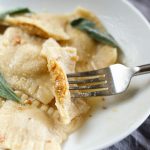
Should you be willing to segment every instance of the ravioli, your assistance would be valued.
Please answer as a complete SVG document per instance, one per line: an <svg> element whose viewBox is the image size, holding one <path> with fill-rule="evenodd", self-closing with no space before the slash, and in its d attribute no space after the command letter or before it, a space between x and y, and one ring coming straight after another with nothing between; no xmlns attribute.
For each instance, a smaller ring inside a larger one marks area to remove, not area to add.
<svg viewBox="0 0 150 150"><path fill-rule="evenodd" d="M56 132L53 128L54 125L48 116L47 116L42 112L39 109L28 106L23 106L11 101L7 101L2 107L0 110L0 129L4 129L0 131L0 148L5 148L13 150L30 150L28 149L37 150L60 150L60 144L59 144L62 139L58 136Z"/></svg>
<svg viewBox="0 0 150 150"><path fill-rule="evenodd" d="M79 56L79 60L77 63L76 67L76 71L85 71L90 70L97 69L109 66L111 64L115 63L117 60L117 49L110 46L105 46L104 44L96 42L84 32L74 28L69 24L68 24L66 28L66 31L70 37L70 40L63 42L62 45L71 46L77 48L77 55ZM78 7L73 13L69 15L69 22L77 18L85 18L95 23L97 28L102 31L105 31L105 29L102 24L96 16L88 10L84 8ZM95 60L95 56L97 57Z"/></svg>
<svg viewBox="0 0 150 150"><path fill-rule="evenodd" d="M91 68L96 69L100 68L104 68L110 66L112 64L116 63L118 58L117 49L110 46L105 45L105 46L98 45L95 53L92 57L91 61L92 62L88 64L92 66L88 68ZM102 61L99 61L100 60Z"/></svg>
<svg viewBox="0 0 150 150"><path fill-rule="evenodd" d="M39 38L29 36L27 33L18 28L13 27L9 27L5 32L0 41L0 69L5 78L12 88L16 90L19 90L32 97L44 103L44 104L48 104L53 98L53 95L51 91L51 87L49 78L49 74L46 66L47 64L46 60L41 56L40 56L43 40Z"/></svg>
<svg viewBox="0 0 150 150"><path fill-rule="evenodd" d="M7 24L13 25L21 27L27 31L31 34L41 36L39 37L47 38L51 37L56 39L57 40L68 40L69 38L68 34L65 31L65 27L67 23L67 17L64 15L53 15L45 13L40 13L36 14L32 13L34 14L29 14L21 16L17 16L13 17L9 16L6 17L5 22Z"/></svg>

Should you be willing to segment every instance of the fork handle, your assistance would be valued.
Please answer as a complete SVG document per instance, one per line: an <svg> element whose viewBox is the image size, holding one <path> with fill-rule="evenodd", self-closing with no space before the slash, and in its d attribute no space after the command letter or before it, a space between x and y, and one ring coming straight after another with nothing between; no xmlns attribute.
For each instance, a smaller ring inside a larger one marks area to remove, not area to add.
<svg viewBox="0 0 150 150"><path fill-rule="evenodd" d="M150 73L150 64L146 64L146 65L139 66L134 68L135 72L134 76L135 74L135 76L145 74Z"/></svg>

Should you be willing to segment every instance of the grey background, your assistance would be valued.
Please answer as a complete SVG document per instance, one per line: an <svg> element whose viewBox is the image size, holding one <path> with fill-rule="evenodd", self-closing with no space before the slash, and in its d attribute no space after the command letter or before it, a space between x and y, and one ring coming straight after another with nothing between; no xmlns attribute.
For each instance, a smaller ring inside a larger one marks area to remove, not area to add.
<svg viewBox="0 0 150 150"><path fill-rule="evenodd" d="M150 22L150 0L128 0L139 9Z"/></svg>
<svg viewBox="0 0 150 150"><path fill-rule="evenodd" d="M104 150L150 150L150 116L139 128L126 138L120 142ZM148 20L150 23L150 0L129 0L136 7L141 11Z"/></svg>

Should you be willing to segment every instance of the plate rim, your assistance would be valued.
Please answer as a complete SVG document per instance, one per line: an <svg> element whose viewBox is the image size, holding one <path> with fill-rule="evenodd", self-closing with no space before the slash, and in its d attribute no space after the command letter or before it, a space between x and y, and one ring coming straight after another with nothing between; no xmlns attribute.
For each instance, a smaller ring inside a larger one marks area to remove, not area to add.
<svg viewBox="0 0 150 150"><path fill-rule="evenodd" d="M134 124L127 130L119 136L115 138L109 142L102 145L102 144L98 146L97 144L97 146L93 146L92 150L104 149L114 145L115 144L121 141L131 134L132 132L136 131L137 128L147 119L150 114L150 107L149 110L145 111L145 113L143 113L143 117L140 117L136 123ZM136 13L137 16L140 17L141 21L143 21L148 28L150 32L150 24L146 18L142 13L142 12L139 11L141 10L137 10L139 9L135 7L132 3L127 0L121 0L126 6Z"/></svg>
<svg viewBox="0 0 150 150"><path fill-rule="evenodd" d="M148 109L144 112L142 114L132 126L129 126L129 128L123 132L119 134L119 135L114 138L113 138L107 142L103 144L102 143L100 144L97 143L95 146L94 144L89 148L86 150L90 150L88 149L93 150L98 150L102 149L107 148L115 144L116 143L117 143L125 138L138 128L148 117L150 114L150 108ZM130 1L126 0L120 0L125 6L126 4L126 8L127 7L137 15L138 19L139 17L142 23L143 21L143 28L145 23L145 28L146 26L149 30L149 35L150 33L150 24L146 18L144 16Z"/></svg>

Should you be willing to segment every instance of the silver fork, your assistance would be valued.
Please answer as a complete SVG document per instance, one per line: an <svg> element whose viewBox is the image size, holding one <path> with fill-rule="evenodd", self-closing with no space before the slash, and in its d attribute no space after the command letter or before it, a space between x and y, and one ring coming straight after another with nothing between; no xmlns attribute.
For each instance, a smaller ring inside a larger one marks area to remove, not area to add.
<svg viewBox="0 0 150 150"><path fill-rule="evenodd" d="M74 98L87 97L106 96L115 95L124 92L128 87L132 77L135 76L143 74L150 73L150 64L140 66L131 68L124 66L126 65L119 64L115 64L106 68L85 72L81 72L69 74L67 74L67 77L70 85L71 95ZM79 90L76 92L74 91Z"/></svg>

